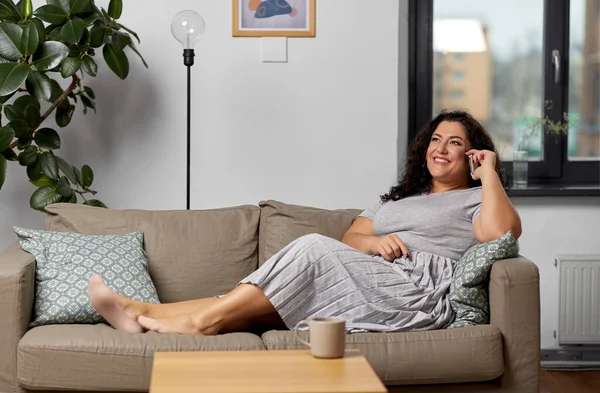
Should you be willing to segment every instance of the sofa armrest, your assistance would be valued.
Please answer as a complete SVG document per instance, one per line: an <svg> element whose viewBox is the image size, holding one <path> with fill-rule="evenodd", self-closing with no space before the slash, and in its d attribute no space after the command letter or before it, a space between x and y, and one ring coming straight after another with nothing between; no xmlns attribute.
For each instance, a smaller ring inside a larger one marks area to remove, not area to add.
<svg viewBox="0 0 600 393"><path fill-rule="evenodd" d="M0 392L21 392L17 380L17 348L19 341L27 330L30 322L33 307L34 295L35 260L32 255L22 250L18 242L16 242L0 255Z"/></svg>
<svg viewBox="0 0 600 393"><path fill-rule="evenodd" d="M497 261L493 266L491 271L489 288L490 308L490 324L497 327L502 331L505 365L505 369L502 378L502 392L539 393L540 353L540 312L539 271L537 265L526 258L520 257Z"/></svg>

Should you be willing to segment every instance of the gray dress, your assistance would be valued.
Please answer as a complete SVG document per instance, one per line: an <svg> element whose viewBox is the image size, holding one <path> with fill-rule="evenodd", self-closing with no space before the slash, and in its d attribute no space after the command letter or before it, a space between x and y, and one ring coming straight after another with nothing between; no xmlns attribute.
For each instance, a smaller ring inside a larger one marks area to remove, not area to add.
<svg viewBox="0 0 600 393"><path fill-rule="evenodd" d="M447 327L453 320L454 314L447 296L455 263L467 249L476 243L471 226L480 212L482 189L476 188L415 196L382 204L380 201L359 215L373 220L375 233L379 236L395 233L404 241L410 252L410 258L401 257L390 263L378 255L366 254L334 239L316 234L302 236L289 244L274 255L257 270L239 283L253 283L260 287L278 312L288 328L293 329L298 321L315 317L336 316L345 318L347 331L365 330L372 331L410 331L439 329Z"/></svg>

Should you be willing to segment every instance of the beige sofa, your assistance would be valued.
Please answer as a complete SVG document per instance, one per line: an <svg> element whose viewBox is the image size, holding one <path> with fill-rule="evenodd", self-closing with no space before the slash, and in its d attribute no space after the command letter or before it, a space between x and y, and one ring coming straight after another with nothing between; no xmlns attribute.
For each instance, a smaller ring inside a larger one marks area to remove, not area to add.
<svg viewBox="0 0 600 393"><path fill-rule="evenodd" d="M360 210L329 210L265 201L258 205L196 211L121 211L66 204L48 206L47 229L58 231L71 231L93 234L120 234L142 229L144 233L151 274L162 302L172 302L226 293L241 279L290 241L304 234L317 233L340 239ZM243 333L225 334L213 337L162 335L153 332L135 335L121 333L106 325L59 325L28 328L34 297L35 260L16 243L0 255L0 392L49 391L93 391L143 392L148 391L154 351L277 350L304 348L290 331L268 331L263 334ZM489 287L491 310L491 324L476 327L405 333L361 333L347 335L348 347L360 349L390 391L427 392L465 392L477 391L539 393L539 369L540 335L538 269L534 263L522 257L498 262L493 266Z"/></svg>

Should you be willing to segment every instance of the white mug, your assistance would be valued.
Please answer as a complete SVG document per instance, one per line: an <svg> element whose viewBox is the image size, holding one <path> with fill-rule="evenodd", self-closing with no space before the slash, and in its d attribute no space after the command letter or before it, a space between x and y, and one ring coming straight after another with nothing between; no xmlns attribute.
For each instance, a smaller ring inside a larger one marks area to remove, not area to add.
<svg viewBox="0 0 600 393"><path fill-rule="evenodd" d="M345 319L337 317L320 317L309 320L304 320L297 323L295 327L295 333L297 338L304 344L310 347L313 356L319 358L340 358L344 356L345 350ZM309 338L309 342L302 339L298 333L298 328L304 325L308 325L310 331Z"/></svg>

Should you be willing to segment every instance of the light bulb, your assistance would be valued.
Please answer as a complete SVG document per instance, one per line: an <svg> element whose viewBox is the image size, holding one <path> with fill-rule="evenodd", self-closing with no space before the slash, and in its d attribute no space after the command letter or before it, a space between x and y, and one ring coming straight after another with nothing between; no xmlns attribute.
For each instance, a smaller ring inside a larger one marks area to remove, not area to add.
<svg viewBox="0 0 600 393"><path fill-rule="evenodd" d="M194 11L190 10L185 10L175 15L172 21L171 28L173 36L181 43L184 49L193 49L196 44L205 30L205 22L201 15Z"/></svg>

